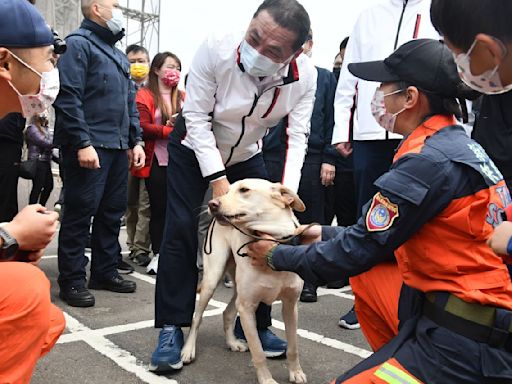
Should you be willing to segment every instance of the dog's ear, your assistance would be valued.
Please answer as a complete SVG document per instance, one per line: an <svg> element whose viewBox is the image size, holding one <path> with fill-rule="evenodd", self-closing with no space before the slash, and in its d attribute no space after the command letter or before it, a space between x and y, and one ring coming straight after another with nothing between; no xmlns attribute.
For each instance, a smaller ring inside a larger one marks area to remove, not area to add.
<svg viewBox="0 0 512 384"><path fill-rule="evenodd" d="M278 192L276 192L272 195L277 198L283 203L287 206L291 207L294 210L298 212L304 212L306 207L303 202L295 192L279 183L275 183L276 188Z"/></svg>

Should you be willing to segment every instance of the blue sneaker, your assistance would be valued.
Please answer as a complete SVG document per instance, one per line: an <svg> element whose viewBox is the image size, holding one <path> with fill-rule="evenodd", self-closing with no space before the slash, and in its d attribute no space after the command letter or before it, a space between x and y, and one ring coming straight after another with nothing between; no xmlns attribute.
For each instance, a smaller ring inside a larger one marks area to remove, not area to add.
<svg viewBox="0 0 512 384"><path fill-rule="evenodd" d="M267 328L263 330L258 330L258 334L266 357L273 358L282 356L286 353L287 347L287 342L274 334L270 329ZM237 339L245 342L247 341L244 334L239 317L236 318L234 333Z"/></svg>
<svg viewBox="0 0 512 384"><path fill-rule="evenodd" d="M172 326L164 326L164 328L160 331L158 343L156 350L152 354L149 370L155 372L161 372L181 369L183 367L183 363L181 359L181 353L184 343L183 333L180 327Z"/></svg>
<svg viewBox="0 0 512 384"><path fill-rule="evenodd" d="M354 307L352 307L351 310L344 315L340 317L338 324L340 327L351 330L359 329L360 325L356 315Z"/></svg>

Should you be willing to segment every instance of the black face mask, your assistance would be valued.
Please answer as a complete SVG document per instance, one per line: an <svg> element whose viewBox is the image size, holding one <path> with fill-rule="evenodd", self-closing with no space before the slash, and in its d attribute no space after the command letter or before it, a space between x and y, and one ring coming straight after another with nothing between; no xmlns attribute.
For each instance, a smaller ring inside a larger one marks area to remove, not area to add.
<svg viewBox="0 0 512 384"><path fill-rule="evenodd" d="M333 72L334 75L337 81L339 80L341 68L339 67L334 67L332 72Z"/></svg>

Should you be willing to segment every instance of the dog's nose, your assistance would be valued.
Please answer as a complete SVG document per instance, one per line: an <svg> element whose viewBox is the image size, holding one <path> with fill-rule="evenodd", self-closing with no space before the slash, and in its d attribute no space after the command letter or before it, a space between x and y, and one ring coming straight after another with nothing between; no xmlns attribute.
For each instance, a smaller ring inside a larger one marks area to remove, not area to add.
<svg viewBox="0 0 512 384"><path fill-rule="evenodd" d="M220 201L217 199L213 199L209 201L208 206L210 210L211 213L214 213L218 211L220 207Z"/></svg>

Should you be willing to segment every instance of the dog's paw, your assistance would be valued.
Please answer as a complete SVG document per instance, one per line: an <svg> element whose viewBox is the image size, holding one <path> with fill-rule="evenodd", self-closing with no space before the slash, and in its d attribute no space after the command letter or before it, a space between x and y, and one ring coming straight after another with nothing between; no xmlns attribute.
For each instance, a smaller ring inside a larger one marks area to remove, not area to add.
<svg viewBox="0 0 512 384"><path fill-rule="evenodd" d="M291 371L290 372L289 381L292 383L300 384L304 384L307 383L307 378L304 372L300 369L299 370Z"/></svg>
<svg viewBox="0 0 512 384"><path fill-rule="evenodd" d="M193 362L195 358L195 346L190 347L186 346L183 347L181 354L181 358L184 364L189 364Z"/></svg>
<svg viewBox="0 0 512 384"><path fill-rule="evenodd" d="M228 342L228 346L231 351L236 352L244 352L248 351L248 346L246 342L240 340L236 340L234 341Z"/></svg>
<svg viewBox="0 0 512 384"><path fill-rule="evenodd" d="M261 383L262 384L280 384L272 378L270 378L266 380Z"/></svg>

